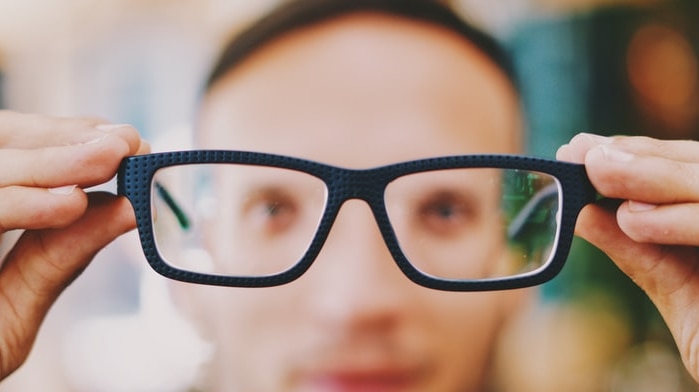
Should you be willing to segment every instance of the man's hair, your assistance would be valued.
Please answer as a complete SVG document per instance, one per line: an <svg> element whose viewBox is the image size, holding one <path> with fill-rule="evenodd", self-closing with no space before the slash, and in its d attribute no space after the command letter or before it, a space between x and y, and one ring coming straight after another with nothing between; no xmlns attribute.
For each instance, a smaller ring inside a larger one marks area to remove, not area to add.
<svg viewBox="0 0 699 392"><path fill-rule="evenodd" d="M224 48L206 83L207 90L225 74L267 43L292 31L351 13L365 11L382 13L434 24L451 30L473 44L503 72L516 90L518 85L514 70L509 58L496 40L465 21L447 6L435 0L292 0L282 4L235 36Z"/></svg>

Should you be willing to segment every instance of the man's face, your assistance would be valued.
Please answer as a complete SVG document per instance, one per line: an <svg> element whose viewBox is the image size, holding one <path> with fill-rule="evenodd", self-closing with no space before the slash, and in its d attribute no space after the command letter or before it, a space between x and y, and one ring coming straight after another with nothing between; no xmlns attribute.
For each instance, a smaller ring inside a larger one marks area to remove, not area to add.
<svg viewBox="0 0 699 392"><path fill-rule="evenodd" d="M427 24L376 14L354 14L291 33L264 47L214 85L202 107L198 133L200 148L248 150L295 156L349 168L365 168L419 158L457 154L517 152L519 144L519 119L516 99L503 74L473 46L447 30ZM484 377L493 345L508 306L521 292L472 293L441 292L417 286L401 273L390 255L366 202L351 200L344 204L316 261L302 277L289 284L275 288L243 289L187 286L205 335L217 344L217 356L213 370L215 389L230 391L416 391L447 392L476 390ZM209 246L213 255L226 238L220 229ZM483 187L483 192L497 192L496 188Z"/></svg>

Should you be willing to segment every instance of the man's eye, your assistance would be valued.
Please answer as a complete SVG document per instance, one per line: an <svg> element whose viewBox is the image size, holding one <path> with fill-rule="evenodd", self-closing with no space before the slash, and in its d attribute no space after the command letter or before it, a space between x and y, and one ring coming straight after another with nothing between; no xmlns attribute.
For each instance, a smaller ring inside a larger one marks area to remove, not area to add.
<svg viewBox="0 0 699 392"><path fill-rule="evenodd" d="M263 208L265 209L265 213L270 217L280 216L280 215L284 214L286 210L285 206L278 202L267 203Z"/></svg>
<svg viewBox="0 0 699 392"><path fill-rule="evenodd" d="M467 201L452 197L441 197L437 199L423 202L419 207L417 211L417 219L420 228L430 234L444 237L458 234L473 224L476 214L472 205Z"/></svg>
<svg viewBox="0 0 699 392"><path fill-rule="evenodd" d="M422 214L445 220L454 219L458 218L458 216L462 211L459 210L457 206L447 203L437 203L426 207Z"/></svg>
<svg viewBox="0 0 699 392"><path fill-rule="evenodd" d="M255 232L267 235L276 235L284 233L292 227L297 218L298 212L297 205L291 200L284 198L278 198L270 199L262 198L250 204L245 215L248 227Z"/></svg>

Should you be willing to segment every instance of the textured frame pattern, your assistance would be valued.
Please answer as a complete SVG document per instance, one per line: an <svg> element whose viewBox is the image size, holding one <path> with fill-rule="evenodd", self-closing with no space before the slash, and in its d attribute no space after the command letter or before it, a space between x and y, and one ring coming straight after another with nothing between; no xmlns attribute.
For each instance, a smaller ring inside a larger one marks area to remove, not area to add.
<svg viewBox="0 0 699 392"><path fill-rule="evenodd" d="M361 199L368 203L391 255L403 273L412 281L423 286L444 291L483 291L513 289L541 284L555 277L563 267L571 246L576 219L581 209L587 204L595 201L597 193L588 178L583 165L517 155L467 155L439 157L404 162L368 169L346 169L303 159L265 153L224 150L193 150L150 154L125 158L119 167L117 179L117 192L130 200L135 212L140 241L147 261L156 272L171 279L199 284L242 287L263 287L281 285L295 280L308 269L319 253L342 204L349 199ZM159 254L154 239L150 202L153 176L158 169L170 166L202 163L232 163L276 167L297 170L317 177L326 184L328 191L327 205L316 234L306 253L295 266L284 272L263 277L245 277L210 275L181 270L166 263ZM492 168L530 170L548 174L556 178L561 185L562 201L558 245L550 263L544 268L519 276L466 281L440 279L422 273L410 264L401 251L394 233L389 223L383 198L384 189L390 181L407 174L452 168Z"/></svg>

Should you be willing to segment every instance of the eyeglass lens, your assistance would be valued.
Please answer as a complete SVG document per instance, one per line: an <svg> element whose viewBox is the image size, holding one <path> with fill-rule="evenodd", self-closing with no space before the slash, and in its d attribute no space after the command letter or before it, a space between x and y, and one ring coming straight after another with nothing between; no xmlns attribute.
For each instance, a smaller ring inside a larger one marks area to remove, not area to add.
<svg viewBox="0 0 699 392"><path fill-rule="evenodd" d="M216 275L257 277L273 275L290 269L303 257L315 236L326 209L329 191L322 180L304 172L274 167L238 164L194 164L161 168L154 175L151 201L155 244L164 261L181 270ZM521 275L544 267L554 255L560 223L561 190L557 180L549 174L511 169L479 168L459 168L421 172L399 177L385 186L384 199L387 215L401 251L410 263L422 273L441 279L470 280Z"/></svg>

